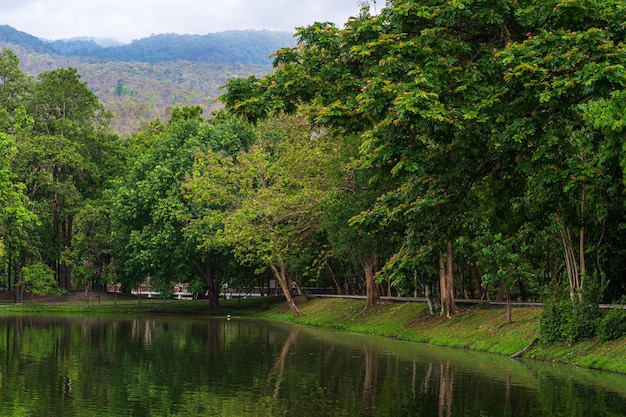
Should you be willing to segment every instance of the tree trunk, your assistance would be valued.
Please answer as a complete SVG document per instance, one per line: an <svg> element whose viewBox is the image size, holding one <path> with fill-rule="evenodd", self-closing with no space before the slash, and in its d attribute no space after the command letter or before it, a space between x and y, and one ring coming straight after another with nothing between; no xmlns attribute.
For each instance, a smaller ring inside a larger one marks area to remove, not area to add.
<svg viewBox="0 0 626 417"><path fill-rule="evenodd" d="M448 245L446 254L440 253L439 261L440 283L441 311L440 315L450 318L452 314L457 312L454 295L454 277L453 270L454 260L452 243L450 242Z"/></svg>
<svg viewBox="0 0 626 417"><path fill-rule="evenodd" d="M511 297L509 292L507 289L506 294L507 316L507 323L510 324L512 323L512 308Z"/></svg>
<svg viewBox="0 0 626 417"><path fill-rule="evenodd" d="M498 301L502 301L506 299L507 289L506 290L506 285L504 280L500 280L500 285L497 292L495 300Z"/></svg>
<svg viewBox="0 0 626 417"><path fill-rule="evenodd" d="M89 283L86 283L85 286L85 305L84 303L85 308L89 308L89 304L90 290L89 292L90 287Z"/></svg>
<svg viewBox="0 0 626 417"><path fill-rule="evenodd" d="M380 295L375 280L375 271L377 260L377 256L373 256L373 257L365 261L364 267L366 286L366 304L364 310L368 309L376 305L380 300Z"/></svg>
<svg viewBox="0 0 626 417"><path fill-rule="evenodd" d="M26 266L27 257L27 253L26 249L21 249L20 254L19 267L14 268L14 273L15 283L14 287L15 291L15 300L18 304L23 302L25 287L25 285L21 277L21 269Z"/></svg>
<svg viewBox="0 0 626 417"><path fill-rule="evenodd" d="M327 259L325 259L325 263L329 272L331 276L331 278L335 286L338 295L342 295L343 293L341 286L338 281L334 270Z"/></svg>
<svg viewBox="0 0 626 417"><path fill-rule="evenodd" d="M582 281L581 277L584 273L584 271L581 267L581 263L584 267L584 254L579 254L579 258L578 260L574 249L571 230L568 228L561 227L560 231L564 255L566 269L569 281L570 292L570 296L572 300L578 297L579 301L582 301ZM581 228L579 239L579 246L584 249L584 233Z"/></svg>
<svg viewBox="0 0 626 417"><path fill-rule="evenodd" d="M423 286L426 300L429 310L429 312L431 316L435 314L434 311L434 307L432 299L432 292L431 287L429 283L425 283Z"/></svg>
<svg viewBox="0 0 626 417"><path fill-rule="evenodd" d="M57 235L56 242L58 253L58 258L54 262L54 268L56 275L57 281L60 287L65 290L71 290L71 281L72 267L63 260L63 252L71 250L71 245L73 230L73 216L68 214L67 218L61 220L57 219L58 214L59 213L55 205L53 213L53 227Z"/></svg>
<svg viewBox="0 0 626 417"><path fill-rule="evenodd" d="M220 308L219 301L219 292L218 283L215 277L216 277L217 273L216 274L217 267L211 268L210 255L206 254L206 266L205 277L207 286L208 306L208 310L216 310Z"/></svg>
<svg viewBox="0 0 626 417"><path fill-rule="evenodd" d="M302 314L295 303L291 295L288 284L284 264L282 257L279 257L279 263L280 271L272 261L269 265L276 279L279 283L284 294L288 305L296 317L301 317Z"/></svg>

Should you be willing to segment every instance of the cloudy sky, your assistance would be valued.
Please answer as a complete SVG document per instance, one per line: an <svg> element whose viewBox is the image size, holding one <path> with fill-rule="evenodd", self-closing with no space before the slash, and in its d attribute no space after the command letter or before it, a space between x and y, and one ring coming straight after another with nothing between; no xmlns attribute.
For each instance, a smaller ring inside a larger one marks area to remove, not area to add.
<svg viewBox="0 0 626 417"><path fill-rule="evenodd" d="M82 36L88 36L112 38L125 42L159 33L204 34L233 29L263 29L291 31L298 26L304 26L316 21L331 21L340 26L351 16L358 14L357 0L0 0L0 24L7 24L21 31L46 39L58 39Z"/></svg>

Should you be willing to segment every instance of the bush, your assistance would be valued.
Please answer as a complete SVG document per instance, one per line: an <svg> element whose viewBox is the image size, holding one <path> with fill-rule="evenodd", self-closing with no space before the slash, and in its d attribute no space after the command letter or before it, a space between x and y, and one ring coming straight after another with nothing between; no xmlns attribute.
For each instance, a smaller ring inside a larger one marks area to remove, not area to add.
<svg viewBox="0 0 626 417"><path fill-rule="evenodd" d="M544 303L544 309L540 321L540 336L543 341L552 344L563 342L572 343L594 337L597 333L601 315L599 307L599 296L600 290L593 280L587 280L588 284L583 294L583 302L576 299L570 299L569 288L558 288L550 298Z"/></svg>
<svg viewBox="0 0 626 417"><path fill-rule="evenodd" d="M588 302L575 300L571 302L571 309L565 316L564 331L563 331L565 340L571 344L575 342L591 338L596 335L600 317L601 315L598 303L592 303Z"/></svg>
<svg viewBox="0 0 626 417"><path fill-rule="evenodd" d="M563 331L567 307L567 303L559 297L554 296L544 303L544 308L540 318L540 338L547 343L554 344L561 342L564 338L564 329Z"/></svg>
<svg viewBox="0 0 626 417"><path fill-rule="evenodd" d="M619 339L626 334L626 310L620 307L615 307L608 310L601 319L599 323L597 332L599 340L605 342Z"/></svg>

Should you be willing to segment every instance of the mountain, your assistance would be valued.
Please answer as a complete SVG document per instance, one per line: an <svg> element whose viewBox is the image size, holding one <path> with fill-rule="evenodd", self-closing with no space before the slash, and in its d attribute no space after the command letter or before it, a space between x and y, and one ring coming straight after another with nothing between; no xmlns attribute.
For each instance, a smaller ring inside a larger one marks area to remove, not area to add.
<svg viewBox="0 0 626 417"><path fill-rule="evenodd" d="M8 25L0 25L0 41L20 46L26 49L41 53L53 52L52 48L40 39L24 32L19 31Z"/></svg>
<svg viewBox="0 0 626 417"><path fill-rule="evenodd" d="M106 108L115 115L112 125L119 134L129 134L136 131L147 122L158 118L166 120L174 106L200 105L206 116L221 106L215 100L221 93L220 88L228 79L236 77L262 76L272 71L270 55L280 48L296 45L291 33L264 31L230 31L205 35L183 35L169 34L155 35L123 45L104 46L96 38L82 38L46 41L5 25L0 27L0 49L9 48L18 56L22 70L33 76L49 70L71 67L75 68L89 87L99 98Z"/></svg>
<svg viewBox="0 0 626 417"><path fill-rule="evenodd" d="M0 28L0 41L13 44L38 53L52 53L64 56L81 57L107 61L161 62L183 60L193 62L216 63L269 64L271 54L280 48L295 45L295 40L292 33L260 30L229 31L199 35L160 34L132 41L130 44L106 46L92 38L79 38L62 40L46 41L3 24Z"/></svg>
<svg viewBox="0 0 626 417"><path fill-rule="evenodd" d="M102 47L93 41L55 41L52 45L56 52L63 55L87 57L109 61L164 62L165 61L182 60L193 62L218 63L250 63L259 64L270 63L270 55L281 47L296 45L291 33L281 32L249 30L250 31L229 31L204 35L194 35L160 34L133 41L129 44L113 47Z"/></svg>
<svg viewBox="0 0 626 417"><path fill-rule="evenodd" d="M52 40L48 42L71 43L85 41L90 42L88 41L93 41L98 45L102 47L109 47L122 46L124 43L112 38L104 38L96 37L82 36L78 37L56 40Z"/></svg>

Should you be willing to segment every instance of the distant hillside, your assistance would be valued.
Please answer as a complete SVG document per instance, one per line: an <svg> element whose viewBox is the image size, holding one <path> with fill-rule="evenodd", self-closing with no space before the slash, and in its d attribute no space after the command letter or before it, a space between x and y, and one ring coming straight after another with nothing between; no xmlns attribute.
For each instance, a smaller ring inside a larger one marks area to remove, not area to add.
<svg viewBox="0 0 626 417"><path fill-rule="evenodd" d="M0 25L0 41L19 46L31 51L41 53L54 52L50 45L48 45L40 39L24 32L19 31L8 25Z"/></svg>
<svg viewBox="0 0 626 417"><path fill-rule="evenodd" d="M51 44L56 53L65 55L87 57L110 61L160 62L178 60L209 63L241 63L266 64L270 63L270 55L281 47L291 46L295 44L292 34L285 32L259 31L229 31L204 35L188 35L166 34L155 35L134 41L129 44L115 47L101 47L93 41L56 41Z"/></svg>
<svg viewBox="0 0 626 417"><path fill-rule="evenodd" d="M79 39L60 41L44 41L7 26L0 26L0 48L12 49L20 59L20 67L27 73L33 75L59 68L74 67L107 108L116 116L112 124L117 133L126 134L135 132L144 124L157 118L167 119L173 107L179 105L201 105L207 116L221 105L214 100L221 94L219 87L232 77L262 76L272 71L268 56L281 47L293 45L293 38L283 33L264 31L239 31L223 32L215 36L175 35L156 35L122 46L102 47L93 39Z"/></svg>
<svg viewBox="0 0 626 417"><path fill-rule="evenodd" d="M264 30L230 31L200 35L159 34L133 41L129 44L105 47L91 38L45 41L6 25L0 25L0 41L16 45L35 52L96 59L108 61L163 62L181 60L206 63L267 64L271 62L270 55L281 47L296 45L292 33L286 32L277 32Z"/></svg>

